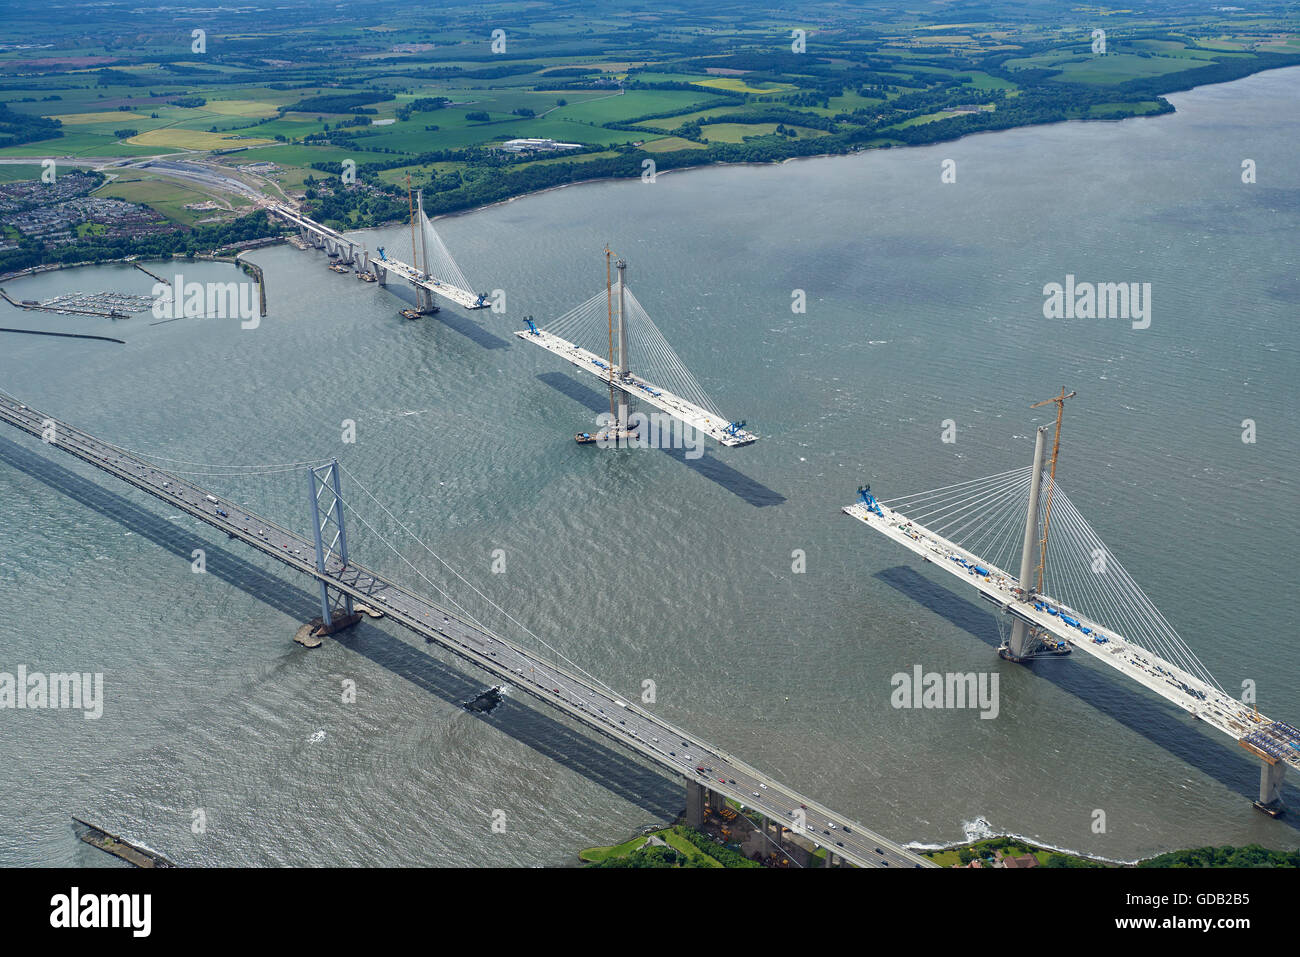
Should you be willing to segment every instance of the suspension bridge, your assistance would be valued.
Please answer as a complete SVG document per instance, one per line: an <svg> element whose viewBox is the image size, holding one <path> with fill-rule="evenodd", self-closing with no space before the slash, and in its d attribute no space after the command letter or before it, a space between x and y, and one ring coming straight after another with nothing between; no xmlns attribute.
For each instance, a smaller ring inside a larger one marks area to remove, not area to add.
<svg viewBox="0 0 1300 957"><path fill-rule="evenodd" d="M112 445L0 391L0 420L107 473L313 579L320 589L320 635L338 633L360 621L360 603L508 685L522 691L686 783L686 821L697 829L703 825L707 806L720 811L726 797L759 814L762 838L793 861L782 826L825 845L824 866L845 862L864 867L929 867L933 863L783 784L723 750L641 708L567 659L563 666L487 629L407 557L411 545L399 548L383 536L353 499L368 502L377 523L381 512L468 589L558 658L564 656L485 596L416 536L359 479L336 461L259 466L203 466L225 472L188 473L153 456ZM300 484L311 533L305 536L254 512L231 496L194 484L185 474L239 474L241 470L254 475L280 476ZM349 552L348 528L358 521L447 602L438 603L358 562ZM344 495L341 475L345 474L362 496Z"/></svg>
<svg viewBox="0 0 1300 957"><path fill-rule="evenodd" d="M525 328L514 335L541 347L606 383L610 394L610 435L621 437L637 433L636 415L630 412L632 399L641 401L714 438L720 445L736 447L753 443L758 437L745 429L746 422L727 420L678 356L626 284L626 262L620 258L615 264L619 276L615 285L609 277L610 250L606 249L607 288L541 328L528 316ZM634 354L643 373L632 372ZM603 343L607 348L603 354L598 351Z"/></svg>
<svg viewBox="0 0 1300 957"><path fill-rule="evenodd" d="M1267 717L1227 693L1111 552L1055 479L1064 402L1075 394L1062 394L1037 405L1057 404L1057 419L1050 465L1044 466L1047 425L1037 428L1031 466L887 500L878 499L867 485L859 489L858 501L842 510L937 567L974 586L982 598L994 605L1003 642L998 654L1014 662L1082 650L1233 739L1261 762L1260 794L1255 806L1276 817L1282 813L1281 791L1286 766L1300 768L1300 730Z"/></svg>
<svg viewBox="0 0 1300 957"><path fill-rule="evenodd" d="M303 241L323 250L341 267L352 266L359 278L371 277L383 286L394 276L408 283L415 290L417 314L437 312L434 296L442 297L470 310L489 308L487 293L473 293L472 286L459 267L424 211L420 191L411 210L411 237L408 249L404 242L393 256L381 245L373 257L365 246L281 203L266 200L262 207L297 228Z"/></svg>

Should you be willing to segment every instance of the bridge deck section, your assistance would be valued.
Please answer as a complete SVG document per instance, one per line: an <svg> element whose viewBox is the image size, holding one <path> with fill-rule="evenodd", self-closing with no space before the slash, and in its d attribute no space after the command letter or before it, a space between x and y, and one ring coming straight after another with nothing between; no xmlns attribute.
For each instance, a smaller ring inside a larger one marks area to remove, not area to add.
<svg viewBox="0 0 1300 957"><path fill-rule="evenodd" d="M1082 650L1170 701L1201 720L1239 741L1274 722L1186 671L1120 635L1115 629L1093 620L1048 595L1039 595L1030 603L1019 596L1019 582L1017 577L882 504L883 517L860 503L844 507L842 511L912 551L926 561L974 586L984 598L1006 613L1037 626L1067 642L1072 649ZM1300 749L1285 756L1286 763L1300 769ZM1077 628L1061 620L1062 612L1081 622ZM989 575L976 574L973 565L985 569Z"/></svg>
<svg viewBox="0 0 1300 957"><path fill-rule="evenodd" d="M747 445L757 440L757 436L742 429L727 431L730 423L720 416L652 383L633 373L626 378L614 376L605 359L545 330L521 330L514 334L521 339L540 346L607 383L613 378L613 385L630 396L641 400L698 429L725 446L736 447Z"/></svg>
<svg viewBox="0 0 1300 957"><path fill-rule="evenodd" d="M395 273L410 283L449 300L469 310L488 308L489 304L474 293L440 281L419 271L409 264L396 259L385 257L370 260L372 265ZM294 225L315 233L333 242L353 248L359 245L355 240L350 240L331 228L319 223L283 204L268 201L264 206L267 210L279 216Z"/></svg>
<svg viewBox="0 0 1300 957"><path fill-rule="evenodd" d="M817 829L813 838L858 866L893 867L933 866L931 862L797 792L716 747L611 692L597 682L551 662L356 563L329 562L323 574L316 567L313 541L134 455L0 393L0 419L35 437L53 436L52 445L149 494L302 573L387 614L395 622L484 671L503 684L526 693L673 775L706 787L778 821L789 821L805 807L808 827Z"/></svg>

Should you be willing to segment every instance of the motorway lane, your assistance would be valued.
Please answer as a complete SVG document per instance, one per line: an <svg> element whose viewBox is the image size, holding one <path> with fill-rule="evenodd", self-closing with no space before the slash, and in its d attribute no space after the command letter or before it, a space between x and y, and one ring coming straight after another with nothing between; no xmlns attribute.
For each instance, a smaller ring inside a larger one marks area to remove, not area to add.
<svg viewBox="0 0 1300 957"><path fill-rule="evenodd" d="M246 509L63 422L28 407L9 395L0 393L0 418L39 438L47 427L54 426L54 445L316 579L386 613L393 620L488 672L503 683L532 695L667 770L735 800L795 829L791 814L805 808L810 837L861 866L905 867L932 866L929 861L786 787L730 755L625 700L596 681L541 658L363 566L330 559L323 576L317 571L313 542Z"/></svg>

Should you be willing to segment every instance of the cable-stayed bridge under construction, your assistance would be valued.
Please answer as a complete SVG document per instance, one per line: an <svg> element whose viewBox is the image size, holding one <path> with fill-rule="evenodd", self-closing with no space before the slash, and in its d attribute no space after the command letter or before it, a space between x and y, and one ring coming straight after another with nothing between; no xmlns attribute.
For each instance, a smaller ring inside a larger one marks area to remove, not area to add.
<svg viewBox="0 0 1300 957"><path fill-rule="evenodd" d="M1231 697L1186 644L1067 496L1055 479L1063 405L1068 396L1063 392L1049 401L1058 404L1055 442L1049 466L1044 464L1047 425L1037 429L1031 466L891 499L878 499L868 485L859 489L857 502L843 508L843 512L976 588L981 597L995 606L1003 641L1000 656L1016 662L1078 650L1089 654L1226 735L1262 761L1258 808L1274 816L1282 813L1281 791L1286 766L1300 768L1300 729L1260 714L1257 709Z"/></svg>
<svg viewBox="0 0 1300 957"><path fill-rule="evenodd" d="M530 317L525 320L527 328L514 334L522 340L546 349L607 384L610 394L610 435L619 437L636 432L639 426L630 410L632 400L639 400L712 437L721 445L734 447L752 444L758 437L745 429L745 421L729 421L675 352L626 283L626 262L620 258L615 264L619 275L616 284L607 280L606 288L541 328ZM633 372L633 355L641 372ZM606 248L607 264L611 252Z"/></svg>
<svg viewBox="0 0 1300 957"><path fill-rule="evenodd" d="M626 284L626 261L619 259L617 286L607 280L606 289L541 328L528 316L525 329L515 333L521 340L539 345L606 383L610 393L610 436L625 437L637 434L638 426L633 400L642 402L715 439L721 445L735 447L751 444L758 438L742 421L729 421L679 357ZM424 211L421 191L412 200L410 249L377 247L375 256L361 243L313 220L285 204L265 200L265 209L297 228L303 240L326 251L339 271L352 267L359 278L376 280L383 286L394 276L406 281L415 291L416 309L402 311L411 318L439 311L433 299L438 295L472 311L492 307L487 293L472 293L472 287ZM631 354L638 356L638 373L631 370Z"/></svg>
<svg viewBox="0 0 1300 957"><path fill-rule="evenodd" d="M405 281L415 290L416 312L423 314L437 311L434 296L442 297L470 310L490 308L488 293L476 293L423 210L422 193L417 193L411 213L411 238L408 249L403 241L395 251L380 246L373 257L364 245L282 203L266 201L262 204L265 209L296 228L304 241L327 252L340 267L352 266L360 278L372 277L383 286L394 276Z"/></svg>

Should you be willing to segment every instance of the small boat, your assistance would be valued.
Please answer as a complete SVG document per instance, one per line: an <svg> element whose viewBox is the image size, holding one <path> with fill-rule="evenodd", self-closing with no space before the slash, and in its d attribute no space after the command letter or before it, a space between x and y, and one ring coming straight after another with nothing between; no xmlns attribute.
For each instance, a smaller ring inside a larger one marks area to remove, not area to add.
<svg viewBox="0 0 1300 957"><path fill-rule="evenodd" d="M499 705L502 699L503 686L494 686L464 704L467 710L478 713L489 713Z"/></svg>
<svg viewBox="0 0 1300 957"><path fill-rule="evenodd" d="M368 282L376 282L377 278L374 274L367 271L358 271L356 274L358 280Z"/></svg>
<svg viewBox="0 0 1300 957"><path fill-rule="evenodd" d="M410 320L420 319L421 313L412 309L403 309L398 313L404 318Z"/></svg>
<svg viewBox="0 0 1300 957"><path fill-rule="evenodd" d="M629 429L620 430L609 428L604 429L593 435L585 432L575 434L575 441L579 444L593 444L605 442L615 444L632 440L638 437L638 429L634 427Z"/></svg>

